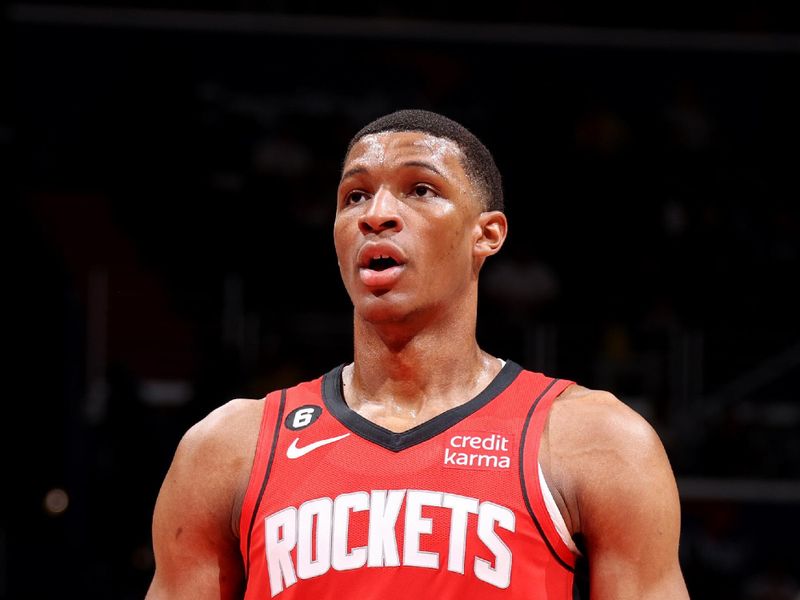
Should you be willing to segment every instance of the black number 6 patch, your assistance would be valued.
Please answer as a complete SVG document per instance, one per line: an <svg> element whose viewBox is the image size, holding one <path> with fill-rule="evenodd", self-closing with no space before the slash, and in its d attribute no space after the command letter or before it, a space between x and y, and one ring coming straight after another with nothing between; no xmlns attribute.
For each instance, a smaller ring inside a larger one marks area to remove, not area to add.
<svg viewBox="0 0 800 600"><path fill-rule="evenodd" d="M306 428L315 422L321 415L322 411L321 407L313 405L304 405L290 412L285 419L285 426L291 430L298 430Z"/></svg>

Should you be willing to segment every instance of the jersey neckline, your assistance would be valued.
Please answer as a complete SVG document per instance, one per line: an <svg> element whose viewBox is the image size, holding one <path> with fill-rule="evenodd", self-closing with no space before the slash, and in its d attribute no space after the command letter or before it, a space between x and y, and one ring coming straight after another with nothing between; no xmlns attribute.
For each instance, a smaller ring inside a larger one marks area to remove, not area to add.
<svg viewBox="0 0 800 600"><path fill-rule="evenodd" d="M472 399L446 411L421 424L403 432L394 432L372 422L351 409L343 399L342 372L346 364L341 364L324 375L322 383L322 396L324 404L334 417L348 429L363 438L394 452L398 452L430 439L443 432L481 408L504 391L516 378L522 370L521 366L511 360L506 360L505 364L488 385Z"/></svg>

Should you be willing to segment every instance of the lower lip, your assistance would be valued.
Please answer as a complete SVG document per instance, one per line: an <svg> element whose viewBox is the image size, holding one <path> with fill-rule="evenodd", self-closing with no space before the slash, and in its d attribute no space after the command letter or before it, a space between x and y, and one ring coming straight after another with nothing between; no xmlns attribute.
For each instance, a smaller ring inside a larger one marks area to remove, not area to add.
<svg viewBox="0 0 800 600"><path fill-rule="evenodd" d="M368 287L386 287L394 285L398 280L404 268L401 264L379 271L366 268L361 268L359 272L362 283Z"/></svg>

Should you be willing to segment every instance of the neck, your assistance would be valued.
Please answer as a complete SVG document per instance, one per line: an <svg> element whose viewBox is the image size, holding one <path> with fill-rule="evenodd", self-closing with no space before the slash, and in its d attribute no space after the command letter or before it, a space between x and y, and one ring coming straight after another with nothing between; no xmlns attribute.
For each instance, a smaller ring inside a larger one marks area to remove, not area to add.
<svg viewBox="0 0 800 600"><path fill-rule="evenodd" d="M344 372L345 398L351 408L367 418L392 430L405 430L473 397L487 385L500 369L500 362L479 348L475 334L475 311L470 311L471 318L445 318L438 317L435 321L410 327L408 323L376 324L365 321L356 315L354 331L355 347L355 362Z"/></svg>

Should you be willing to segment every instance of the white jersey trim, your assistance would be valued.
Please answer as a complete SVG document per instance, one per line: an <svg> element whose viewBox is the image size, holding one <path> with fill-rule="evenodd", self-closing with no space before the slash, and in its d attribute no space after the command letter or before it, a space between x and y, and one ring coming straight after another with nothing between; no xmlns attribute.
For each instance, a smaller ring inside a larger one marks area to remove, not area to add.
<svg viewBox="0 0 800 600"><path fill-rule="evenodd" d="M582 556L569 532L564 519L547 484L540 464L537 463L538 469L538 477L540 486L547 511L560 537L570 551L577 556ZM498 358L501 366L505 366L506 361L502 359Z"/></svg>
<svg viewBox="0 0 800 600"><path fill-rule="evenodd" d="M582 556L576 545L569 532L563 517L545 480L541 465L537 463L539 480L540 486L547 511L561 539L574 555Z"/></svg>

